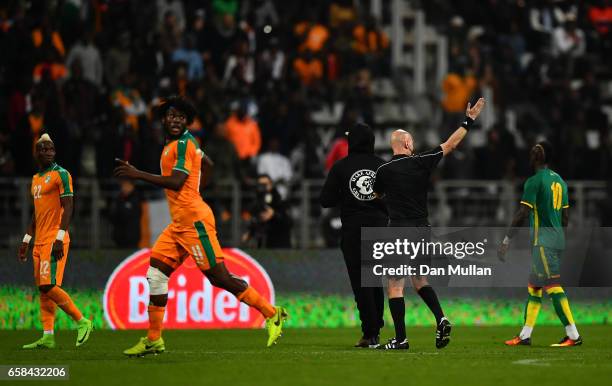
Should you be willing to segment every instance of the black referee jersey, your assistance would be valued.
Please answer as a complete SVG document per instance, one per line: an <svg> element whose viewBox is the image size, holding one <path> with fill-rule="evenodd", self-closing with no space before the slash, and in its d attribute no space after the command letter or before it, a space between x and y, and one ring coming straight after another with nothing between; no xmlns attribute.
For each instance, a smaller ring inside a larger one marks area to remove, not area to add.
<svg viewBox="0 0 612 386"><path fill-rule="evenodd" d="M443 149L439 146L429 151L412 155L394 155L391 160L378 167L374 184L374 191L380 196L384 195L383 200L386 205L391 222L406 220L422 220L427 221L428 214L427 199L429 184L431 174L443 156Z"/></svg>

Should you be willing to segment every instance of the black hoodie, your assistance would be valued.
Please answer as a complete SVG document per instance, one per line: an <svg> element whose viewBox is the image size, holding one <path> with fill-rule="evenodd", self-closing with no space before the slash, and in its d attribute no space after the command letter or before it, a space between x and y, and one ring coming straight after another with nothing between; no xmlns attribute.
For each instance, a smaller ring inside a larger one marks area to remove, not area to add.
<svg viewBox="0 0 612 386"><path fill-rule="evenodd" d="M358 123L348 131L349 155L335 163L330 170L320 195L320 203L325 208L340 206L343 226L374 226L385 222L387 218L387 213L384 205L380 199L375 198L373 187L376 169L384 162L374 154L374 135L370 127L362 123Z"/></svg>

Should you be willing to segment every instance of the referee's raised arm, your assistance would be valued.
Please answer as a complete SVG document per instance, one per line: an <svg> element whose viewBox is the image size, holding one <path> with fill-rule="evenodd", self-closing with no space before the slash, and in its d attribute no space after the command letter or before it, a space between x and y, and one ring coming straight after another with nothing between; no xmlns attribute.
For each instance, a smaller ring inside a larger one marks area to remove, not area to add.
<svg viewBox="0 0 612 386"><path fill-rule="evenodd" d="M450 136L447 140L439 146L442 148L443 154L445 156L451 153L459 144L463 139L469 130L475 119L477 118L485 104L484 98L480 98L472 108L469 101L466 110L466 116L460 127L454 132Z"/></svg>

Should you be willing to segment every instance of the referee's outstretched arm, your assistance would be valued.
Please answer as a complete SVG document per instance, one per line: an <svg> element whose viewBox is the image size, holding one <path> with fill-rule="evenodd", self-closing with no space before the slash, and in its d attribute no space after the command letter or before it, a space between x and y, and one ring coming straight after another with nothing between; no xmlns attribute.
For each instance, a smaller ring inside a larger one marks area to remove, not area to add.
<svg viewBox="0 0 612 386"><path fill-rule="evenodd" d="M466 117L461 126L454 132L450 136L445 142L440 145L445 156L451 153L459 144L463 139L467 133L476 118L477 118L485 104L484 98L480 98L477 102L472 108L469 102L466 111Z"/></svg>

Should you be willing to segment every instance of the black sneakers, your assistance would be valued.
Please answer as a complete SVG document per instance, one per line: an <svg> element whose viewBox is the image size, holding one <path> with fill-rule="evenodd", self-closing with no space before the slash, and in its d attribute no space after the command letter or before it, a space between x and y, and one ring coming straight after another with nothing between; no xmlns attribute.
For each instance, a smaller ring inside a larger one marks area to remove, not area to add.
<svg viewBox="0 0 612 386"><path fill-rule="evenodd" d="M405 350L409 349L409 344L406 338L404 339L400 342L395 338L391 338L385 345L379 345L378 349L387 350Z"/></svg>
<svg viewBox="0 0 612 386"><path fill-rule="evenodd" d="M446 347L450 343L451 324L446 317L443 317L438 325L436 329L436 347L439 349Z"/></svg>

